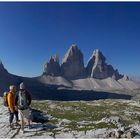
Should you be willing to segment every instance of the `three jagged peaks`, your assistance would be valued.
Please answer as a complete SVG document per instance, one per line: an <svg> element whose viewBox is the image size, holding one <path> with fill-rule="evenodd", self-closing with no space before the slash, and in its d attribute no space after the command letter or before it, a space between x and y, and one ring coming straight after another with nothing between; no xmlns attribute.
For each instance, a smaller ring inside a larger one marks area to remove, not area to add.
<svg viewBox="0 0 140 140"><path fill-rule="evenodd" d="M0 63L0 76L2 81L0 84L0 92L3 93L7 88L8 90L9 85L13 84L17 86L19 85L19 83L23 82L28 85L29 91L30 89L32 93L33 92L35 99L36 97L40 98L40 94L41 92L39 91L43 91L41 96L44 97L44 91L46 91L47 96L49 96L47 93L48 93L48 89L53 87L54 89L54 84L57 89L63 89L86 90L98 90L105 91L117 89L121 89L121 90L125 89L130 90L139 88L139 84L131 80L128 76L124 76L120 74L119 73L117 69L116 70L110 65L106 62L106 58L105 57L99 49L94 50L86 66L84 66L83 55L83 54L77 46L77 45L73 44L66 53L62 60L62 63L59 63L59 58L57 54L53 56L45 63L44 67L44 71L42 75L35 77L30 78L14 75L7 72L2 63ZM53 95L51 94L50 94L51 97Z"/></svg>
<svg viewBox="0 0 140 140"><path fill-rule="evenodd" d="M99 49L95 49L92 54L88 62L86 68L84 65L83 54L76 44L72 44L64 56L62 60L62 64L59 63L59 59L58 55L51 56L48 62L46 62L44 66L44 70L43 75L60 76L67 78L73 79L90 77L93 78L100 79L104 79L110 77L114 79L114 80L118 80L122 78L123 76L124 75L119 74L118 70L113 68L112 65L110 65L106 63L106 59L105 57ZM0 73L3 74L8 73L8 72L4 67L1 61L0 62ZM124 76L124 80L125 79L128 80L129 78L128 76Z"/></svg>
<svg viewBox="0 0 140 140"><path fill-rule="evenodd" d="M76 78L82 76L86 77L90 77L98 79L102 79L106 78L111 77L116 80L117 80L123 77L123 75L119 74L118 69L114 70L114 68L106 63L106 59L105 57L99 49L95 49L92 54L90 58L86 67L84 67L83 54L80 50L76 44L72 44L64 56L62 60L62 64L60 66L58 56L51 57L51 59L45 64L44 69L44 74L48 75L57 76L62 76L68 78Z"/></svg>

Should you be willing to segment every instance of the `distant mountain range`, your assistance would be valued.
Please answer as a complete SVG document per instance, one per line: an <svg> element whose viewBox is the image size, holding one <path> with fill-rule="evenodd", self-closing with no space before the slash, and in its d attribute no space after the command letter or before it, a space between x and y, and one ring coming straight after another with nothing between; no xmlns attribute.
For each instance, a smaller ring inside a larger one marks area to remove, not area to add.
<svg viewBox="0 0 140 140"><path fill-rule="evenodd" d="M104 91L125 90L130 91L136 89L138 89L140 86L139 82L134 81L129 78L128 76L120 74L117 69L114 69L112 65L107 64L105 56L103 55L101 51L97 49L93 51L92 55L89 59L88 63L86 67L84 67L83 56L82 52L81 52L77 46L77 45L73 44L69 49L65 55L60 66L59 61L59 59L57 55L55 55L49 59L49 61L45 63L44 68L42 75L38 76L39 77L30 78L18 76L11 74L6 70L1 61L0 68L0 94L1 96L3 92L8 90L9 85L13 84L17 86L19 86L20 82L24 82L29 90L32 94L34 99L42 99L47 97L52 100L54 96L59 99L59 96L68 96L63 92L67 90L72 92L73 91ZM63 94L61 94L60 90L61 92L62 90ZM59 95L57 93L59 90Z"/></svg>

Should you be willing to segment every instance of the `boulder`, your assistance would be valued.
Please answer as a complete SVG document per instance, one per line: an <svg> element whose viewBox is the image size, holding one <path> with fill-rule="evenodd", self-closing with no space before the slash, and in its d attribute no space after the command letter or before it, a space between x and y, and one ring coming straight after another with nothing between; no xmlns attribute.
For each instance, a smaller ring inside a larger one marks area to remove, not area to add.
<svg viewBox="0 0 140 140"><path fill-rule="evenodd" d="M118 116L112 116L108 119L110 119L110 122L114 123L112 122L120 123L121 120L120 119Z"/></svg>
<svg viewBox="0 0 140 140"><path fill-rule="evenodd" d="M126 135L127 138L130 139L132 138L132 134L129 130Z"/></svg>
<svg viewBox="0 0 140 140"><path fill-rule="evenodd" d="M127 138L126 134L122 134L121 137L122 138Z"/></svg>
<svg viewBox="0 0 140 140"><path fill-rule="evenodd" d="M40 111L35 109L31 109L31 113L30 111L31 115L30 113L31 121L34 122L39 123L43 123L48 122L48 118L49 120L48 115L47 117L44 113L43 115L43 112Z"/></svg>
<svg viewBox="0 0 140 140"><path fill-rule="evenodd" d="M123 134L124 136L124 132L120 130L119 130L115 132L115 138L121 138L122 136Z"/></svg>
<svg viewBox="0 0 140 140"><path fill-rule="evenodd" d="M115 131L113 131L109 133L107 137L108 138L115 138Z"/></svg>
<svg viewBox="0 0 140 140"><path fill-rule="evenodd" d="M71 78L75 78L79 76L82 76L84 72L84 67L83 56L82 52L78 49L77 45L73 44L67 52L62 60L61 71L62 69L62 74L64 77Z"/></svg>

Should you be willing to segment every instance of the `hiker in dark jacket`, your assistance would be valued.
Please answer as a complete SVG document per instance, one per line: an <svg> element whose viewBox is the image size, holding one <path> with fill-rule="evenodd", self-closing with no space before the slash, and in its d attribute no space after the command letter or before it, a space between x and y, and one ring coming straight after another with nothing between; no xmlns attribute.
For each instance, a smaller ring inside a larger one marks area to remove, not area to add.
<svg viewBox="0 0 140 140"><path fill-rule="evenodd" d="M21 129L24 134L24 128L25 122L24 122L25 120L23 119L27 119L28 121L28 126L30 129L30 107L29 107L31 103L31 97L30 93L26 90L24 83L21 83L20 85L20 89L16 94L15 100L15 104L17 107L19 112L19 116L21 121Z"/></svg>

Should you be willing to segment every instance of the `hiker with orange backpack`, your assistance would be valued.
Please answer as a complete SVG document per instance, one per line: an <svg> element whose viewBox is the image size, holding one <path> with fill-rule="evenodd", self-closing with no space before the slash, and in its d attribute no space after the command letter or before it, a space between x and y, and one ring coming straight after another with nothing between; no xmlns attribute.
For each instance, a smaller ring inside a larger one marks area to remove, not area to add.
<svg viewBox="0 0 140 140"><path fill-rule="evenodd" d="M18 117L18 111L16 107L14 102L15 100L16 87L13 85L12 84L9 88L10 90L7 95L7 101L10 115L9 118L10 128L13 128L13 124L12 123L14 118L14 114L16 118L16 125L18 125L18 120L19 122Z"/></svg>

